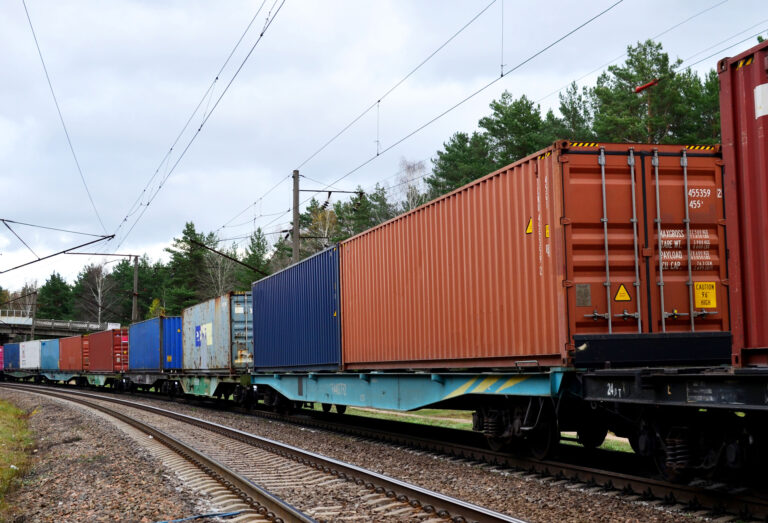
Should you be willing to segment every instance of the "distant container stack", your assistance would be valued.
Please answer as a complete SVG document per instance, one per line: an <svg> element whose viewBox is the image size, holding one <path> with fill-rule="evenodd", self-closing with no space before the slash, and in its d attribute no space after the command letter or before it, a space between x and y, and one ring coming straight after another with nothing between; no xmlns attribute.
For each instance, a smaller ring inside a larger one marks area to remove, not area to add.
<svg viewBox="0 0 768 523"><path fill-rule="evenodd" d="M341 367L341 329L339 275L339 249L334 246L268 277L253 283L254 368L275 370L298 368L314 370L327 369L335 370Z"/></svg>
<svg viewBox="0 0 768 523"><path fill-rule="evenodd" d="M253 367L252 310L251 291L246 292L232 292L185 309L182 313L183 357L183 369L205 373L231 373Z"/></svg>
<svg viewBox="0 0 768 523"><path fill-rule="evenodd" d="M133 371L154 371L158 372L181 369L183 353L182 344L182 321L180 316L175 317L159 317L133 324L129 328L129 368Z"/></svg>

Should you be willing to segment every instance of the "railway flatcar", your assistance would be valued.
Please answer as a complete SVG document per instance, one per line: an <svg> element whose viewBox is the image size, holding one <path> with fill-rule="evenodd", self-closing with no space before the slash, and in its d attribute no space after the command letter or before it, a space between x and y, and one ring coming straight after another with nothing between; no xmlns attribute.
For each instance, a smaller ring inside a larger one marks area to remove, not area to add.
<svg viewBox="0 0 768 523"><path fill-rule="evenodd" d="M338 262L320 268L319 276L307 277L309 261L253 285L254 311L290 310L290 321L261 323L254 317L255 360L267 363L251 376L260 398L276 406L317 402L343 410L348 405L408 410L430 406L474 410L474 428L485 433L492 447L527 445L542 457L553 448L561 430L574 430L586 446L600 445L608 430L628 437L637 452L655 461L662 473L674 477L690 472L740 471L766 456L768 387L768 277L764 267L768 247L763 237L768 221L768 135L766 125L768 113L767 42L720 64L723 147L561 142L338 245ZM314 354L341 354L324 369L317 368ZM297 301L286 309L286 293ZM327 336L340 328L340 340Z"/></svg>

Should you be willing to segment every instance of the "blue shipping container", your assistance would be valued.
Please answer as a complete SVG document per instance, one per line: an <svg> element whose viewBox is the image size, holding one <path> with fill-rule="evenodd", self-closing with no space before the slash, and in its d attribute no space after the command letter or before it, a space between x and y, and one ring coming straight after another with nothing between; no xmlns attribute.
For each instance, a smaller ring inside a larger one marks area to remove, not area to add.
<svg viewBox="0 0 768 523"><path fill-rule="evenodd" d="M59 339L52 339L50 340L41 340L41 357L40 366L41 370L59 370L59 358L60 354Z"/></svg>
<svg viewBox="0 0 768 523"><path fill-rule="evenodd" d="M129 330L129 370L134 371L157 371L181 369L182 359L182 346L181 317L159 317L130 325Z"/></svg>
<svg viewBox="0 0 768 523"><path fill-rule="evenodd" d="M4 344L4 370L18 370L20 367L20 347L18 343Z"/></svg>
<svg viewBox="0 0 768 523"><path fill-rule="evenodd" d="M187 370L197 370L206 372L227 373L252 367L252 330L251 291L246 292L233 292L184 309L182 313L183 357L183 368Z"/></svg>
<svg viewBox="0 0 768 523"><path fill-rule="evenodd" d="M339 249L334 246L253 284L254 368L271 370L297 368L312 370L339 369L341 362L339 264Z"/></svg>

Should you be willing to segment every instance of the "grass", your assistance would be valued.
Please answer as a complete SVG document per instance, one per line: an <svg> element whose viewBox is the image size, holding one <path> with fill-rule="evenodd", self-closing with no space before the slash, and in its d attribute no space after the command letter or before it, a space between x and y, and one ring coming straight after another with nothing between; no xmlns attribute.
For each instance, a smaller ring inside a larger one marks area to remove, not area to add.
<svg viewBox="0 0 768 523"><path fill-rule="evenodd" d="M346 412L353 415L388 420L407 422L426 425L465 430L472 430L472 411L466 411L435 409L424 409L407 412L368 408L349 407ZM625 438L619 438L609 433L604 442L599 448L605 450L624 452L633 452L629 443ZM562 444L573 445L580 445L576 441L568 440L562 440ZM564 433L565 435L575 439L576 433ZM314 410L321 410L320 403L315 403Z"/></svg>
<svg viewBox="0 0 768 523"><path fill-rule="evenodd" d="M6 494L24 474L27 468L29 456L28 452L33 444L33 437L28 425L28 419L35 411L29 414L4 401L0 401L0 508L4 508Z"/></svg>
<svg viewBox="0 0 768 523"><path fill-rule="evenodd" d="M601 446L597 448L605 450L623 452L634 452L626 438L620 438L615 436L610 432ZM581 446L578 442L571 439L566 440L561 440L562 444L577 446ZM563 434L571 438L575 438L577 433L568 432Z"/></svg>
<svg viewBox="0 0 768 523"><path fill-rule="evenodd" d="M448 410L440 409L422 409L417 411L407 412L368 408L349 407L346 412L351 415L419 424L456 429L471 430L472 426L472 411L467 411ZM315 410L320 410L320 404L315 404Z"/></svg>

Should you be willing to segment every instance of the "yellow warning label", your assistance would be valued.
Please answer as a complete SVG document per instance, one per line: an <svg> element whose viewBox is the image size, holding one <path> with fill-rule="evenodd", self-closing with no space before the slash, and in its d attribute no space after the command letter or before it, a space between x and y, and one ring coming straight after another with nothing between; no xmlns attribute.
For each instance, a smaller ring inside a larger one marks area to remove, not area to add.
<svg viewBox="0 0 768 523"><path fill-rule="evenodd" d="M621 284L614 297L614 301L619 302L626 302L631 301L631 296L624 285L625 284Z"/></svg>
<svg viewBox="0 0 768 523"><path fill-rule="evenodd" d="M545 227L545 237L548 238L550 237L550 228L549 224L546 224Z"/></svg>
<svg viewBox="0 0 768 523"><path fill-rule="evenodd" d="M167 362L172 362L172 357L173 356L169 355L167 357Z"/></svg>
<svg viewBox="0 0 768 523"><path fill-rule="evenodd" d="M716 282L694 282L695 300L695 308L717 308L716 297Z"/></svg>
<svg viewBox="0 0 768 523"><path fill-rule="evenodd" d="M525 230L525 234L532 234L533 230L533 225L532 216L529 220Z"/></svg>

